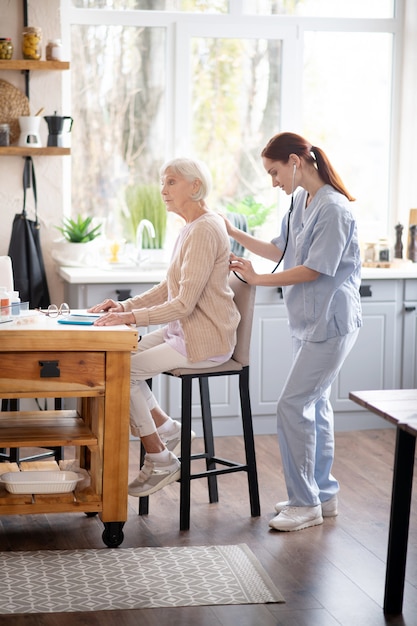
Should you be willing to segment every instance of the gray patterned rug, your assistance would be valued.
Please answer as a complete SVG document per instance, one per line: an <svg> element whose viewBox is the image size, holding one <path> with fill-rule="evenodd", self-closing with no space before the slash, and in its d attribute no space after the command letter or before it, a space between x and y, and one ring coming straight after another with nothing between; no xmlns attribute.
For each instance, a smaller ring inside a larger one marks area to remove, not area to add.
<svg viewBox="0 0 417 626"><path fill-rule="evenodd" d="M246 544L224 546L214 546L77 550L18 552L0 552L0 614L66 612L208 605L277 603L285 601L259 562Z"/></svg>

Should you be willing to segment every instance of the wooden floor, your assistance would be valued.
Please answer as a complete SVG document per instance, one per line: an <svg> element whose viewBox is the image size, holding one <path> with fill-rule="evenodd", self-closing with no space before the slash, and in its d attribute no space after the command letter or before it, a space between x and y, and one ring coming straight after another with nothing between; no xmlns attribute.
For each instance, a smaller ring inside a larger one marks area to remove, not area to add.
<svg viewBox="0 0 417 626"><path fill-rule="evenodd" d="M0 616L0 624L19 626L76 626L80 625L155 626L229 626L233 624L244 626L379 626L386 624L417 626L417 488L415 484L410 524L408 559L403 616L385 618L382 612L395 433L393 428L337 434L334 473L341 484L339 517L325 520L323 525L297 532L283 533L269 530L268 521L273 515L273 504L286 496L275 436L257 436L256 441L262 512L261 518L250 518L245 474L219 477L220 503L208 505L205 481L193 481L192 492L191 530L179 533L178 484L171 485L151 497L149 517L137 516L137 499L129 497L129 518L125 525L123 547L198 545L246 543L253 551L285 598L286 604L265 605L197 607L116 611L111 612ZM105 548L101 538L103 526L98 517L62 515L4 516L0 521L0 551ZM238 456L242 454L240 438L218 438L218 454L231 457L231 450ZM138 442L131 442L131 477L135 475L138 456Z"/></svg>

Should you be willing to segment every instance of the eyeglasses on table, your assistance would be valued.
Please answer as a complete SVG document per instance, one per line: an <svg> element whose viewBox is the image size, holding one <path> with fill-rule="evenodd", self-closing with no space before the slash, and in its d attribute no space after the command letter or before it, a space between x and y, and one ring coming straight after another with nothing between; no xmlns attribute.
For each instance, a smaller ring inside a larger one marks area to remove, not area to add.
<svg viewBox="0 0 417 626"><path fill-rule="evenodd" d="M55 304L50 304L46 310L42 310L41 308L37 308L36 310L49 317L54 318L60 315L67 316L71 314L70 308L68 304L64 302L59 305L59 307Z"/></svg>

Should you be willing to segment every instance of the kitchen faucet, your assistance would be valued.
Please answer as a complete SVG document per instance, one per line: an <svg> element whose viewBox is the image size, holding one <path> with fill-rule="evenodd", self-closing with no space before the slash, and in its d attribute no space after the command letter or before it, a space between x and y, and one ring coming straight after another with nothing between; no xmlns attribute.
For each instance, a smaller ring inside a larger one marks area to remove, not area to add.
<svg viewBox="0 0 417 626"><path fill-rule="evenodd" d="M146 228L148 235L154 239L156 236L154 225L150 221L146 219L142 219L139 223L136 232L136 248L137 252L136 259L137 264L140 264L144 259L142 258L143 244L143 234Z"/></svg>

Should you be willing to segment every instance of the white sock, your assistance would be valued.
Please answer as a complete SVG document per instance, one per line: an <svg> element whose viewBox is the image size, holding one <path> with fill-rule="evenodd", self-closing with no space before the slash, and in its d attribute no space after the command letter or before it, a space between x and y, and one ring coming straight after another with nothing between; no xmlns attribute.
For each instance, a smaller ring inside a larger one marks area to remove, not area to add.
<svg viewBox="0 0 417 626"><path fill-rule="evenodd" d="M146 455L149 459L150 460L157 463L165 463L169 461L170 459L170 453L168 449L166 449L161 452L155 453L146 453Z"/></svg>
<svg viewBox="0 0 417 626"><path fill-rule="evenodd" d="M162 425L157 428L158 433L161 434L166 434L172 431L173 429L174 421L170 416Z"/></svg>

